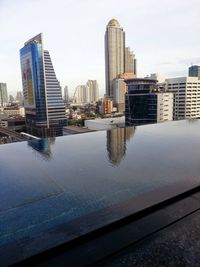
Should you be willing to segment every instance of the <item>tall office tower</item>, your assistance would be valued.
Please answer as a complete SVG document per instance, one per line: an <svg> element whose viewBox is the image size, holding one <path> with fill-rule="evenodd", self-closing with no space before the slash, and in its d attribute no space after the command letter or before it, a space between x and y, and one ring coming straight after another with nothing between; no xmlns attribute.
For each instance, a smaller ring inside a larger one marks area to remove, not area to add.
<svg viewBox="0 0 200 267"><path fill-rule="evenodd" d="M86 86L84 85L80 85L76 87L74 95L73 102L77 104L82 104L87 103L87 99Z"/></svg>
<svg viewBox="0 0 200 267"><path fill-rule="evenodd" d="M114 79L120 74L125 72L125 63L124 65L125 57L125 33L117 20L113 19L111 20L110 20L107 26L105 34L105 65L106 87L106 95L110 97L113 97L113 79Z"/></svg>
<svg viewBox="0 0 200 267"><path fill-rule="evenodd" d="M174 93L174 107L173 116L174 120L177 120L191 118L199 118L200 116L200 80L196 77L179 77L181 78L176 78L166 79L166 89L171 92Z"/></svg>
<svg viewBox="0 0 200 267"><path fill-rule="evenodd" d="M0 83L0 107L4 107L7 106L8 102L9 102L8 99L7 87L6 83Z"/></svg>
<svg viewBox="0 0 200 267"><path fill-rule="evenodd" d="M88 80L86 86L86 92L87 96L86 96L88 104L89 103L94 103L98 101L99 99L99 91L98 84L96 80Z"/></svg>
<svg viewBox="0 0 200 267"><path fill-rule="evenodd" d="M136 78L137 72L137 64L135 56L133 52L133 51L130 50L130 47L126 47L125 50L125 67L124 72L127 73L133 73L135 76Z"/></svg>
<svg viewBox="0 0 200 267"><path fill-rule="evenodd" d="M196 65L191 65L193 66L189 67L189 76L192 77L198 77L200 80L200 66Z"/></svg>
<svg viewBox="0 0 200 267"><path fill-rule="evenodd" d="M126 126L140 125L142 124L155 123L165 121L173 120L173 93L168 92L163 89L162 92L156 83L158 81L144 78L142 79L130 79L125 81L128 86L128 91L125 97L125 120Z"/></svg>
<svg viewBox="0 0 200 267"><path fill-rule="evenodd" d="M67 103L69 102L69 95L68 90L68 86L65 86L64 89L64 102Z"/></svg>
<svg viewBox="0 0 200 267"><path fill-rule="evenodd" d="M61 88L59 82L56 77L49 53L49 52L43 49L43 45L42 34L39 34L31 39L25 43L23 48L20 51L22 78L24 101L25 112L26 118L26 125L28 132L34 135L41 137L50 137L62 135L62 127L66 125L65 108L64 103L62 97Z"/></svg>

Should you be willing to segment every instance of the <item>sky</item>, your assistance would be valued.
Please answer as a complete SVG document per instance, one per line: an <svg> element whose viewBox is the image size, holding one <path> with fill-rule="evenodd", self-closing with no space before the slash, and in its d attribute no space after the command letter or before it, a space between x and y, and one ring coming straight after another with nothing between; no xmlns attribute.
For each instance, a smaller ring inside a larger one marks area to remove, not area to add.
<svg viewBox="0 0 200 267"><path fill-rule="evenodd" d="M126 34L126 46L130 46L136 56L138 64L138 77L143 77L152 73L159 73L166 78L173 77L186 76L188 72L188 67L192 64L200 64L200 0L125 0L123 1L115 0L14 0L0 0L0 82L7 82L8 93L15 96L17 91L22 90L19 49L23 47L24 42L41 32L43 33L45 49L49 50L57 77L62 87L68 85L70 96L73 96L76 85L85 84L89 78L98 80L101 97L105 92L105 72L104 49L104 35L108 21L113 18L117 19L124 30Z"/></svg>

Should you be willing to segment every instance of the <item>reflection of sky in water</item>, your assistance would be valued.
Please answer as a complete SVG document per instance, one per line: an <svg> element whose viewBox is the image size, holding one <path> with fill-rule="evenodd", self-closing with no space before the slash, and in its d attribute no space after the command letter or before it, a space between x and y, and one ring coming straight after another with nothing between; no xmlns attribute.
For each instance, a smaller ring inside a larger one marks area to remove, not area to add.
<svg viewBox="0 0 200 267"><path fill-rule="evenodd" d="M198 179L200 172L200 122L196 120L192 123L185 121L150 125L126 129L114 129L108 132L104 131L57 138L51 142L47 138L43 144L27 144L26 142L0 146L0 184L1 188L0 199L0 244L4 244L10 241L35 234L43 230L48 229L57 224L63 223L106 207L110 207L127 199L164 186L187 179Z"/></svg>

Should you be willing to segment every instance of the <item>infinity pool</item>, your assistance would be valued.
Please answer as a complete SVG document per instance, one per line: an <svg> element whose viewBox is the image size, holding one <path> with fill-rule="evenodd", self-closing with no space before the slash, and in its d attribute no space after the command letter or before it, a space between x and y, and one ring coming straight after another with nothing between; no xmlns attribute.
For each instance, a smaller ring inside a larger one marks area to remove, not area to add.
<svg viewBox="0 0 200 267"><path fill-rule="evenodd" d="M21 244L24 258L59 244L67 241L68 232L78 235L82 233L81 220L88 221L88 232L90 227L90 217L92 213L99 222L98 214L102 214L107 212L111 213L116 204L119 208L119 216L121 216L120 207L139 196L143 198L150 192L156 194L159 190L173 186L178 189L180 184L187 181L188 187L200 184L200 120L181 121L142 126L135 128L119 128L108 131L102 131L42 140L0 145L0 252L1 256L15 246ZM105 215L101 225L107 224ZM43 244L38 247L38 241ZM115 221L118 218L115 213ZM44 242L39 241L44 238Z"/></svg>

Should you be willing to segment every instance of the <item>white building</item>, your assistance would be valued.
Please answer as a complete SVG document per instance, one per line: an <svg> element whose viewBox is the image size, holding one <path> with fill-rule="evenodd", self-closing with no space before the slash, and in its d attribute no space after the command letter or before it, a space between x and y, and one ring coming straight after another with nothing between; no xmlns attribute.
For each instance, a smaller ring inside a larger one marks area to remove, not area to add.
<svg viewBox="0 0 200 267"><path fill-rule="evenodd" d="M8 100L7 85L6 83L0 83L0 107L4 107L7 106L9 101Z"/></svg>
<svg viewBox="0 0 200 267"><path fill-rule="evenodd" d="M74 96L73 103L78 104L88 103L87 102L86 86L84 85L79 85L78 87L77 85Z"/></svg>
<svg viewBox="0 0 200 267"><path fill-rule="evenodd" d="M173 119L173 93L167 92L160 92L156 94L157 96L157 122L172 121Z"/></svg>
<svg viewBox="0 0 200 267"><path fill-rule="evenodd" d="M88 80L86 86L86 99L87 103L94 103L98 101L99 99L99 91L98 84L96 80Z"/></svg>
<svg viewBox="0 0 200 267"><path fill-rule="evenodd" d="M89 120L85 120L84 123L85 127L91 130L108 130L114 128L120 127L124 127L125 125L125 117L123 116L124 117L111 118L99 119Z"/></svg>
<svg viewBox="0 0 200 267"><path fill-rule="evenodd" d="M169 91L174 93L174 120L184 119L191 118L199 118L200 116L200 80L196 77L180 77L178 78L166 79L166 87Z"/></svg>
<svg viewBox="0 0 200 267"><path fill-rule="evenodd" d="M125 108L125 91L126 85L124 81L125 80L120 78L118 79L114 79L113 84L113 89L114 87L113 94L113 100L115 107L117 107L118 112L124 112Z"/></svg>

